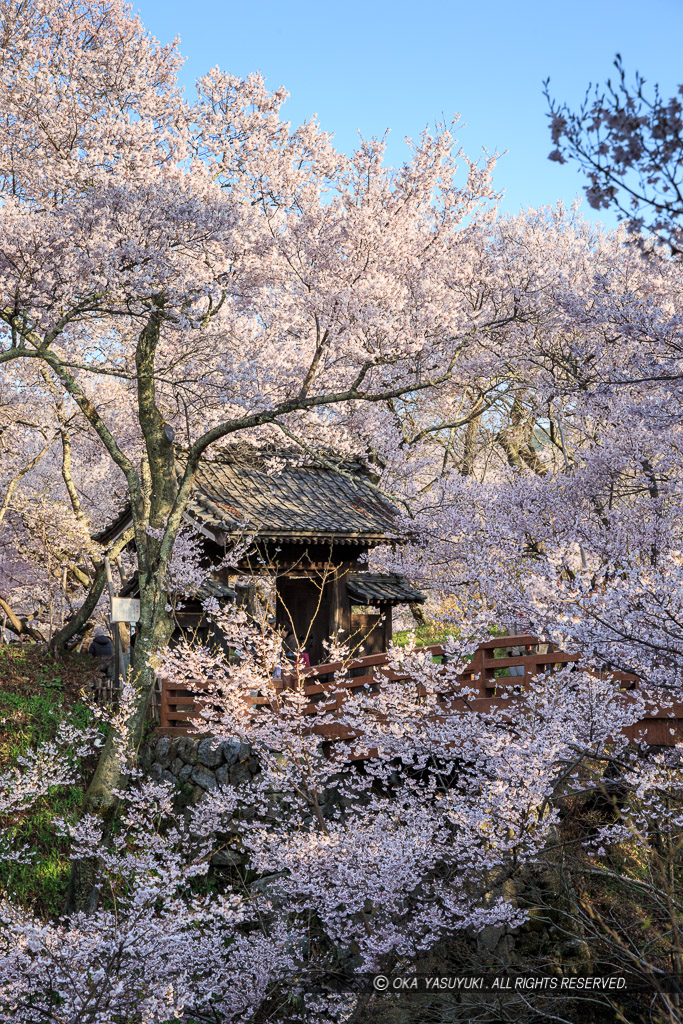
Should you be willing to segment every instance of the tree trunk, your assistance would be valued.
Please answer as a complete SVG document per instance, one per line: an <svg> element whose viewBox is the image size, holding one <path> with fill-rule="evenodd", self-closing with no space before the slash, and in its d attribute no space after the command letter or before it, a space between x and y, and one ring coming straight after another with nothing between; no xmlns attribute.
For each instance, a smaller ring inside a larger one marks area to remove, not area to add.
<svg viewBox="0 0 683 1024"><path fill-rule="evenodd" d="M461 467L461 475L466 476L473 476L476 456L476 442L480 426L481 416L475 416L467 425L464 442L463 457Z"/></svg>
<svg viewBox="0 0 683 1024"><path fill-rule="evenodd" d="M106 572L103 560L97 568L96 574L83 604L79 609L55 635L50 642L50 646L55 650L64 650L69 640L82 630L94 611L103 592L106 581ZM133 538L133 530L131 526L109 550L109 557L116 557L127 545Z"/></svg>
<svg viewBox="0 0 683 1024"><path fill-rule="evenodd" d="M45 639L40 632L33 629L28 623L26 619L18 616L12 609L8 602L0 597L0 610L5 614L5 628L9 628L20 637L29 636L37 642L44 642Z"/></svg>
<svg viewBox="0 0 683 1024"><path fill-rule="evenodd" d="M158 652L168 644L174 627L173 620L165 610L166 596L158 582L154 580L141 587L141 612L130 677L134 693L131 710L120 731L111 730L106 740L92 779L85 795L81 813L98 817L102 821L104 841L108 839L116 814L119 802L114 792L127 786L125 770L127 756L135 760L144 732L148 710L156 679L156 657ZM94 858L73 861L64 913L69 914L79 911L90 913L95 910L99 899L98 884L99 865Z"/></svg>
<svg viewBox="0 0 683 1024"><path fill-rule="evenodd" d="M409 608L414 620L419 626L423 626L427 625L428 621L420 602L409 602Z"/></svg>
<svg viewBox="0 0 683 1024"><path fill-rule="evenodd" d="M60 651L65 649L68 641L81 632L90 618L103 592L106 581L105 566L101 565L98 569L92 584L84 602L78 610L64 625L61 629L57 631L50 642L50 646L55 650Z"/></svg>

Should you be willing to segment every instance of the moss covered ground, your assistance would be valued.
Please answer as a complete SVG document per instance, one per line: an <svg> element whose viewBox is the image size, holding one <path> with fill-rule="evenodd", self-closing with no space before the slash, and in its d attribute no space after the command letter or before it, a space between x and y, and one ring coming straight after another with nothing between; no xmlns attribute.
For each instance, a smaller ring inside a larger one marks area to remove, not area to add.
<svg viewBox="0 0 683 1024"><path fill-rule="evenodd" d="M90 656L73 654L55 655L42 645L13 643L0 645L0 774L15 765L19 757L54 737L59 723L66 718L82 727L90 723L92 715L85 701L96 670ZM78 816L87 780L94 766L91 759L82 765L80 784L52 789L29 810L0 820L0 826L13 846L29 845L34 854L28 863L11 860L0 862L0 894L8 895L45 918L61 911L70 869L64 843L55 833L55 819Z"/></svg>

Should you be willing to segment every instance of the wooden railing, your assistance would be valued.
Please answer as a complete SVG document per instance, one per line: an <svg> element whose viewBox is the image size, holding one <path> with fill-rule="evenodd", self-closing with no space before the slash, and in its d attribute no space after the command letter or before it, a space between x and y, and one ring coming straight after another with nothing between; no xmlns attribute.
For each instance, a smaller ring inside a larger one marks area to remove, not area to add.
<svg viewBox="0 0 683 1024"><path fill-rule="evenodd" d="M533 678L580 661L580 655L565 653L552 644L540 643L536 637L527 634L495 638L480 645L463 673L458 676L459 683L474 692L467 705L481 712L508 702L510 694L521 693L532 684ZM273 681L276 691L294 685L302 686L304 694L311 699L303 712L313 716L319 711L321 701L330 712L342 706L347 695L356 688L365 687L370 692L379 688L383 679L410 682L410 674L390 670L386 652L352 660L346 666L347 672L341 679L336 676L345 666L341 662L322 664L302 671L298 677L293 673L285 673L282 679ZM651 711L638 723L625 729L625 734L632 740L643 739L651 745L670 746L683 739L683 701L663 710ZM187 734L191 729L190 722L196 713L197 694L162 677L159 728L169 735ZM312 724L311 729L329 741L347 739L353 734L343 725L329 722ZM612 675L625 691L636 689L638 681L636 676L613 671ZM418 649L430 654L435 661L445 661L448 655L440 644ZM447 702L453 683L444 675L443 701ZM254 694L248 701L257 704L269 704L270 698ZM449 705L454 711L465 710L464 702L451 699Z"/></svg>

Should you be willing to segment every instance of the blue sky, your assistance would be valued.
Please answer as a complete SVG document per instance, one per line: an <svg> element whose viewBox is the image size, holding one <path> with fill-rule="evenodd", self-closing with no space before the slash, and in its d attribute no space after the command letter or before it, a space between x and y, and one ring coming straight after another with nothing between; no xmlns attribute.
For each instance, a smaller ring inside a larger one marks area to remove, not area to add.
<svg viewBox="0 0 683 1024"><path fill-rule="evenodd" d="M603 81L611 73L614 54L620 51L629 70L638 69L651 82L659 81L665 92L673 92L683 80L683 0L576 0L562 3L533 0L474 2L431 0L389 3L385 0L353 0L335 4L295 0L286 4L267 0L251 5L210 0L144 0L139 9L146 27L165 43L178 34L187 60L183 74L186 85L215 64L239 76L261 69L270 87L285 86L290 93L284 115L296 124L316 113L324 129L334 132L338 148L351 151L360 131L367 137L391 130L387 160L398 164L406 154L403 137L416 136L425 125L460 112L465 126L457 133L464 150L473 158L483 149L506 151L494 175L497 188L506 190L502 208L512 212L561 200L570 203L581 191L582 179L573 165L560 166L547 161L550 145L541 82L550 75L552 93L575 103L580 100L589 81ZM584 215L598 218L583 202ZM612 225L612 218L601 213L601 220Z"/></svg>

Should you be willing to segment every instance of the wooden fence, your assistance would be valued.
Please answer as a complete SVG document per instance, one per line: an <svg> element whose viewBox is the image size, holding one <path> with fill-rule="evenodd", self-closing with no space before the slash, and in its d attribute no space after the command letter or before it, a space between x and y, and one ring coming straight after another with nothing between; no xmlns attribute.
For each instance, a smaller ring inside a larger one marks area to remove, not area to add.
<svg viewBox="0 0 683 1024"><path fill-rule="evenodd" d="M113 667L113 658L108 665L103 665L101 673L96 676L92 685L92 695L96 704L118 708L121 688L121 678L115 681ZM155 687L150 700L147 711L147 718L154 726L159 726L162 718L161 712L162 694L162 680L157 678Z"/></svg>
<svg viewBox="0 0 683 1024"><path fill-rule="evenodd" d="M464 673L458 677L461 684L476 692L468 704L474 710L484 711L508 700L502 696L522 692L531 685L534 677L580 661L579 654L569 654L530 635L497 637L480 645ZM389 670L386 652L353 660L347 666L347 674L341 678L334 677L344 667L341 662L323 664L304 670L303 691L311 700L304 713L315 715L322 701L330 711L341 707L348 693L359 687L377 690L383 679L411 681L409 674ZM638 723L624 730L630 740L643 739L651 745L670 746L683 739L683 701L663 710L650 712ZM190 732L189 722L196 710L196 694L181 686L174 685L162 677L158 727L169 735L181 735ZM312 729L328 741L348 739L353 735L342 723L312 723ZM444 676L443 700L455 711L465 710L464 701L447 700L453 684ZM637 687L637 677L616 672L614 676L626 692ZM420 648L442 663L448 657L441 644ZM294 685L297 677L286 673L281 680L275 681L276 689ZM255 694L250 700L254 703L269 703L268 699Z"/></svg>

